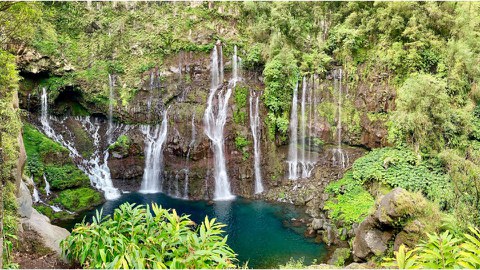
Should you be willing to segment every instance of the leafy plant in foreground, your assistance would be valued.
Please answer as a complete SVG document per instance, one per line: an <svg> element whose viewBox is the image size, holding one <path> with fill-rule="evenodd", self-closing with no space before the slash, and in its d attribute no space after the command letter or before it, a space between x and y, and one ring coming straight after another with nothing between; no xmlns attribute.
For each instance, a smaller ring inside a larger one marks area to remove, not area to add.
<svg viewBox="0 0 480 270"><path fill-rule="evenodd" d="M61 243L62 251L67 258L77 260L86 268L134 268L139 269L154 268L161 269L170 268L174 269L185 268L235 268L236 255L230 247L226 244L227 238L222 236L224 225L206 217L204 222L194 229L194 223L186 216L178 216L175 210L167 210L153 203L151 207L126 203L115 210L113 216L102 217L101 212L96 215L91 224L82 223L76 225L70 236Z"/></svg>
<svg viewBox="0 0 480 270"><path fill-rule="evenodd" d="M478 229L469 227L471 234L467 233L463 234L463 237L452 234L448 230L440 234L428 235L428 239L414 249L409 251L402 244L395 254L395 258L389 258L385 259L386 263L381 264L385 267L393 267L401 269L423 268L436 269L440 268L444 269L459 268L473 268L478 269L480 266L480 233Z"/></svg>

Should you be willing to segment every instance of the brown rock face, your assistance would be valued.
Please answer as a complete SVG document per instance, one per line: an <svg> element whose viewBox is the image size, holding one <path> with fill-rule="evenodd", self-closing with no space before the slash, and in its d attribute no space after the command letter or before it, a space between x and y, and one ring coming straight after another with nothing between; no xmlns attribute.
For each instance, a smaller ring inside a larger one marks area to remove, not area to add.
<svg viewBox="0 0 480 270"><path fill-rule="evenodd" d="M376 207L376 211L364 220L355 231L355 238L353 244L353 253L355 261L364 261L374 255L378 256L385 253L389 245L389 241L394 240L394 249L398 249L401 244L405 244L408 246L414 246L423 235L423 229L425 226L419 219L425 216L424 210L426 206L426 200L422 197L407 191L401 188L396 188L383 197ZM405 224L405 221L412 218L418 218L410 221Z"/></svg>

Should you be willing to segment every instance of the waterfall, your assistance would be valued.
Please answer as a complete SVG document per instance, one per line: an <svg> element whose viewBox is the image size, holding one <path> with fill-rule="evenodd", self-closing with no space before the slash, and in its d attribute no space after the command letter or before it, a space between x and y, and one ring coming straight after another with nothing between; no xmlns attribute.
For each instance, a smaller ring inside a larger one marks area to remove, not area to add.
<svg viewBox="0 0 480 270"><path fill-rule="evenodd" d="M298 104L298 99L297 95L298 89L298 82L297 82L293 93L291 113L290 124L290 134L289 149L288 156L289 174L288 178L295 181L298 177L298 154L297 150L298 136L298 108L297 110Z"/></svg>
<svg viewBox="0 0 480 270"><path fill-rule="evenodd" d="M191 127L191 140L188 147L185 164L185 168L184 171L185 173L183 197L184 199L188 199L189 178L190 166L189 168L190 154L192 149L194 148L196 140L195 116L195 113L192 114Z"/></svg>
<svg viewBox="0 0 480 270"><path fill-rule="evenodd" d="M41 202L41 200L39 196L39 193L36 187L34 185L32 197L34 203Z"/></svg>
<svg viewBox="0 0 480 270"><path fill-rule="evenodd" d="M45 183L45 192L48 197L51 193L50 185L45 175L46 174L43 174L43 178Z"/></svg>
<svg viewBox="0 0 480 270"><path fill-rule="evenodd" d="M107 135L108 143L110 144L112 143L113 121L113 114L114 100L114 89L115 79L114 75L110 74L109 75L109 103L108 122L108 126Z"/></svg>
<svg viewBox="0 0 480 270"><path fill-rule="evenodd" d="M214 196L214 200L226 200L233 199L234 197L231 192L230 185L226 169L224 149L224 127L226 122L227 114L228 102L232 92L232 88L234 88L238 79L236 76L237 72L237 62L236 47L233 57L233 65L232 78L229 82L228 88L225 94L222 90L218 91L217 98L218 107L216 113L214 109L214 98L223 81L223 59L221 45L219 44L214 47L211 58L211 85L210 94L207 103L207 107L204 116L205 129L204 131L211 141L213 145L214 161L215 159L214 168L215 189Z"/></svg>
<svg viewBox="0 0 480 270"><path fill-rule="evenodd" d="M288 179L295 180L299 178L310 178L316 162L316 158L314 158L311 147L312 135L312 127L315 122L311 123L314 117L314 106L312 97L313 93L312 87L308 87L307 79L304 77L302 81L302 89L300 115L300 122L298 118L298 82L295 88L292 103L292 109L290 123L290 130L291 134L289 146L289 157L287 162L289 166L289 174ZM300 141L298 139L298 129L300 129ZM307 108L308 107L309 111L307 114ZM301 146L298 146L299 141ZM307 92L308 94L308 101L307 98Z"/></svg>
<svg viewBox="0 0 480 270"><path fill-rule="evenodd" d="M120 196L120 192L113 185L107 163L108 155L108 149L103 151L103 163L101 163L101 157L102 153L100 143L100 136L98 133L100 126L96 123L94 124L90 121L90 117L76 117L75 119L81 123L83 128L86 130L93 139L95 151L88 160L81 156L81 155L72 142L65 140L61 133L58 133L51 127L50 122L51 119L48 114L48 96L45 88L42 88L41 103L41 115L40 119L44 133L50 138L59 143L68 149L70 155L77 164L77 165L89 178L92 185L98 189L103 190L106 200L112 200L117 198ZM59 124L64 127L63 121ZM48 182L45 176L46 185Z"/></svg>
<svg viewBox="0 0 480 270"><path fill-rule="evenodd" d="M334 71L334 88L338 93L338 98L337 103L338 107L337 112L337 148L333 150L332 161L334 166L337 166L344 169L348 166L349 162L348 154L343 151L341 143L342 137L342 126L341 117L342 95L342 68Z"/></svg>
<svg viewBox="0 0 480 270"><path fill-rule="evenodd" d="M141 129L146 138L145 157L145 164L143 177L140 192L145 193L155 193L163 191L163 147L167 137L167 126L168 128L167 109L163 115L161 126L157 125L153 130L151 125L142 126Z"/></svg>
<svg viewBox="0 0 480 270"><path fill-rule="evenodd" d="M262 177L260 168L261 166L260 158L261 160L260 145L260 128L259 105L259 96L254 94L256 93L251 90L250 93L250 126L253 138L254 146L254 164L255 186L255 194L262 193L264 189L262 182Z"/></svg>

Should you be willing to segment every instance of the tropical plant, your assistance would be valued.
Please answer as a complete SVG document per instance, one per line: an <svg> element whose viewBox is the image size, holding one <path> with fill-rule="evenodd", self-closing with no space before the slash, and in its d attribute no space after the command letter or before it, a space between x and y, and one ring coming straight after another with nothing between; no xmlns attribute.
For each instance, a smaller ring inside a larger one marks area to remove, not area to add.
<svg viewBox="0 0 480 270"><path fill-rule="evenodd" d="M394 253L396 258L386 258L381 266L388 267L393 267L401 269L426 268L433 269L470 268L478 269L480 266L480 233L477 228L469 227L471 234L467 233L463 234L463 237L453 234L448 230L440 234L428 234L428 239L410 251L403 245L400 246L398 251Z"/></svg>
<svg viewBox="0 0 480 270"><path fill-rule="evenodd" d="M237 261L236 255L230 247L226 244L227 238L222 236L224 225L206 217L203 223L195 228L195 224L186 216L178 216L175 210L170 211L155 204L144 206L125 203L115 210L113 216L102 216L102 211L98 212L90 224L83 222L74 228L71 235L61 243L62 251L67 258L78 261L84 268L135 268L139 269L154 268L162 269L169 268L177 269L182 268L234 268Z"/></svg>

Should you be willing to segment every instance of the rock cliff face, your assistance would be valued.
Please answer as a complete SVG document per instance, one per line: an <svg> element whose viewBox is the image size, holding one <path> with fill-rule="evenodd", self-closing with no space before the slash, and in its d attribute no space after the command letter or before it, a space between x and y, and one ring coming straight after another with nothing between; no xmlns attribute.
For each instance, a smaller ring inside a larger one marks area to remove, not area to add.
<svg viewBox="0 0 480 270"><path fill-rule="evenodd" d="M212 199L214 189L213 168L213 154L210 141L204 132L204 114L211 83L210 66L210 56L205 53L182 52L165 59L162 64L144 72L135 86L138 90L127 104L122 104L120 96L125 85L120 75L114 74L111 85L113 100L111 110L114 123L126 123L123 131L130 141L126 149L109 151L108 163L115 186L125 190L137 190L140 185L145 164L145 135L141 131L141 125L160 125L164 111L168 112L168 131L164 149L164 190L174 191L185 187L188 173L188 197L194 199ZM347 89L343 109L347 116L344 120L342 141L346 144L368 148L386 145L385 113L392 109L394 102L394 91L388 85L385 78L381 76L360 81L355 89ZM254 189L253 140L249 127L248 104L237 104L235 88L229 101L228 114L224 133L227 170L234 194L252 198ZM108 129L109 102L93 103L81 89L72 86L50 95L51 113L59 117L67 117L64 122L72 136L73 143L88 153L93 138L83 136L78 121L74 116L85 112L98 119L102 129ZM336 107L335 95L332 91L333 78L328 74L323 78L317 77L322 88L318 109L319 117L312 127L313 135L323 140L325 146L319 152L319 162L314 174L315 183L325 183L340 176L343 170L337 171L331 160L332 153L328 145L335 143ZM265 121L267 111L260 101L260 135L262 177L267 190L291 185L283 180L287 170L285 146L279 145L268 139ZM47 73L53 75L57 65L49 64L41 69L26 68L37 62L38 57L21 57L23 71L27 80L22 87L21 107L30 112L29 121L35 123L40 109L38 80ZM242 79L237 86L261 92L264 88L261 73L242 70ZM222 87L224 91L231 77L232 63L225 55L225 73ZM237 137L243 137L250 143L240 148L235 142ZM351 162L363 152L352 147ZM275 191L266 196L275 200L280 192ZM330 104L331 112L322 110L321 104ZM315 196L305 195L303 203L314 200ZM244 119L235 116L237 111L245 111ZM110 142L101 141L105 148Z"/></svg>

